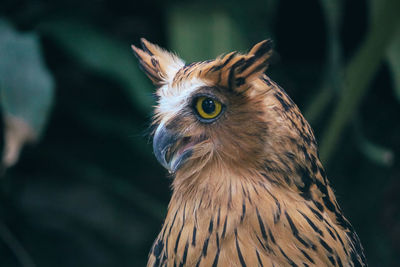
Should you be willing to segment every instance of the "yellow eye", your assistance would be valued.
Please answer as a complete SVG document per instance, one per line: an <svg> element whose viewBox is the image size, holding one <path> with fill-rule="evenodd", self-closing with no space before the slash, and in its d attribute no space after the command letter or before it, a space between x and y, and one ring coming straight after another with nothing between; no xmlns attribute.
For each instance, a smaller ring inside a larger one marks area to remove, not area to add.
<svg viewBox="0 0 400 267"><path fill-rule="evenodd" d="M212 98L205 96L201 96L196 99L195 106L197 112L200 117L206 120L210 120L215 118L221 113L222 109L222 104L216 100Z"/></svg>

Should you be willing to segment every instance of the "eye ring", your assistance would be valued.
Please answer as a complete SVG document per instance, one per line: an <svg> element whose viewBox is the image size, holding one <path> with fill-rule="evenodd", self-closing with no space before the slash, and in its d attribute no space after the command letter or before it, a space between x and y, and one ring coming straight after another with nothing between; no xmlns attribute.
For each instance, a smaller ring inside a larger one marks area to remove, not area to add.
<svg viewBox="0 0 400 267"><path fill-rule="evenodd" d="M222 113L224 106L222 103L213 97L206 95L202 95L195 97L193 103L193 108L195 111L198 118L201 122L208 123L215 121Z"/></svg>

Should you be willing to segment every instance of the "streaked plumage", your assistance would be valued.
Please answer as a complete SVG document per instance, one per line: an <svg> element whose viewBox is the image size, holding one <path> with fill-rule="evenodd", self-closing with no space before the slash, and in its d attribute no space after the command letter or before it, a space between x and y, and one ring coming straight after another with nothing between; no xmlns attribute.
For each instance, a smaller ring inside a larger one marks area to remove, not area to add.
<svg viewBox="0 0 400 267"><path fill-rule="evenodd" d="M159 98L154 117L154 151L157 158L173 175L173 193L164 225L150 252L148 266L367 266L359 239L348 221L343 215L318 157L316 142L311 128L297 107L283 89L264 74L272 52L271 41L267 40L255 45L246 55L233 52L212 60L187 65L176 56L142 39L142 49L132 46L143 70L158 88L156 93ZM222 109L215 110L221 104Z"/></svg>

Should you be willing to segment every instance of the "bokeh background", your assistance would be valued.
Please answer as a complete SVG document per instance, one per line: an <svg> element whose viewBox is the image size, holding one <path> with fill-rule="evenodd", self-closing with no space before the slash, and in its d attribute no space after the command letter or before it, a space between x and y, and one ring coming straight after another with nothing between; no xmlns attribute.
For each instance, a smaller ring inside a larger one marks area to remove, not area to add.
<svg viewBox="0 0 400 267"><path fill-rule="evenodd" d="M176 52L188 62L213 58L222 53L236 50L245 51L258 41L268 38L275 40L276 59L266 73L284 88L299 106L315 130L328 176L336 191L339 203L359 234L371 266L400 266L400 127L400 31L399 22L400 0L320 0L298 1L281 0L215 1L207 0L190 2L173 0L154 1L78 0L0 0L0 80L2 175L0 179L0 266L144 266L150 246L161 227L171 193L166 171L156 162L151 150L151 141L147 133L153 105L152 93L154 88L140 70L130 48L131 44L138 45L140 36Z"/></svg>

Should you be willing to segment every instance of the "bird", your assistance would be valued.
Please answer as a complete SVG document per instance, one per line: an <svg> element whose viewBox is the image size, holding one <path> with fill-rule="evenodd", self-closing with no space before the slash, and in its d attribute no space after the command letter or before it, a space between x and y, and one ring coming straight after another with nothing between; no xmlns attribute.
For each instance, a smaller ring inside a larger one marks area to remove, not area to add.
<svg viewBox="0 0 400 267"><path fill-rule="evenodd" d="M275 50L272 40L268 39L256 44L246 53L230 52L214 59L187 64L177 55L141 38L141 48L132 45L133 52L138 59L140 67L156 87L155 95L157 100L151 125L153 129L153 151L156 158L170 173L172 194L164 223L150 250L147 266L241 266L368 266L361 242L350 222L343 215L318 154L317 144L313 131L297 106L283 89L265 74Z"/></svg>

